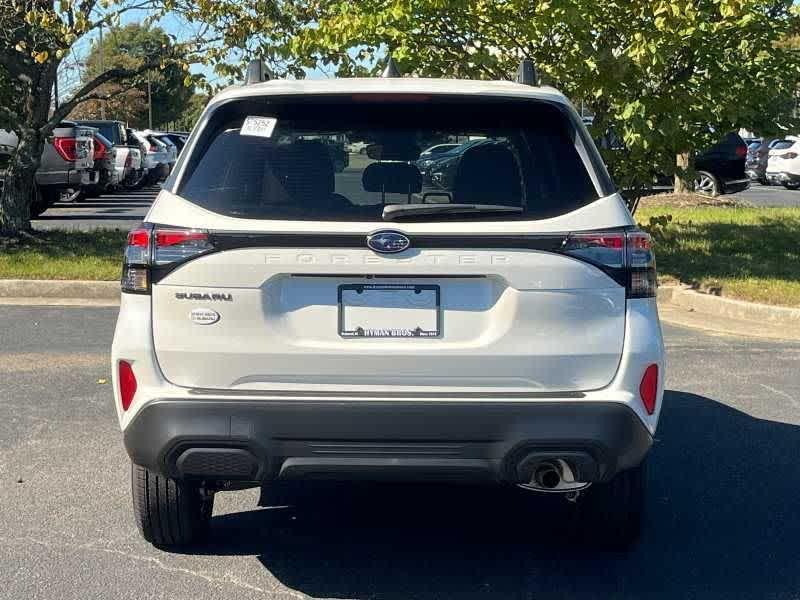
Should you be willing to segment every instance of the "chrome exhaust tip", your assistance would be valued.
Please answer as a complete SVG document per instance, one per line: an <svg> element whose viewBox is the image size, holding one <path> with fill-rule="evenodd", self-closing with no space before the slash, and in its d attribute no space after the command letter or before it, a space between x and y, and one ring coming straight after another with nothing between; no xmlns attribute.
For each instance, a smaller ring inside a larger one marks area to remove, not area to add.
<svg viewBox="0 0 800 600"><path fill-rule="evenodd" d="M574 472L567 461L560 459L540 462L533 468L530 481L516 484L521 488L533 491L555 493L567 493L580 491L590 486L592 482L584 482L576 481Z"/></svg>

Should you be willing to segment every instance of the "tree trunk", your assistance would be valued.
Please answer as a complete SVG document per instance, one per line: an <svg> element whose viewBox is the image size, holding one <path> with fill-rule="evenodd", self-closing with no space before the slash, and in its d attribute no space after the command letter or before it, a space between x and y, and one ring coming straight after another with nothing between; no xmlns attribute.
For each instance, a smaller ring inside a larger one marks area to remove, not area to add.
<svg viewBox="0 0 800 600"><path fill-rule="evenodd" d="M689 191L689 186L687 185L687 181L689 166L689 160L690 156L688 152L677 153L676 162L677 169L674 178L674 193L685 193Z"/></svg>
<svg viewBox="0 0 800 600"><path fill-rule="evenodd" d="M42 136L35 130L27 130L20 136L17 150L12 156L10 163L4 177L3 191L0 195L0 236L13 236L30 229L30 206L34 196L35 174L39 164L44 142Z"/></svg>

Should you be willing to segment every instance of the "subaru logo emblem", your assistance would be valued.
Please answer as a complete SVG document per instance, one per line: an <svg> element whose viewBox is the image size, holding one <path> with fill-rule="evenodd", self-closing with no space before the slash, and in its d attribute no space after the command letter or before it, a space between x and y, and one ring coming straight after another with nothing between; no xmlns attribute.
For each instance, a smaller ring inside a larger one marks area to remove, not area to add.
<svg viewBox="0 0 800 600"><path fill-rule="evenodd" d="M396 231L387 230L383 230L370 234L367 238L367 246L375 252L384 253L396 253L401 252L409 248L410 242L408 237Z"/></svg>

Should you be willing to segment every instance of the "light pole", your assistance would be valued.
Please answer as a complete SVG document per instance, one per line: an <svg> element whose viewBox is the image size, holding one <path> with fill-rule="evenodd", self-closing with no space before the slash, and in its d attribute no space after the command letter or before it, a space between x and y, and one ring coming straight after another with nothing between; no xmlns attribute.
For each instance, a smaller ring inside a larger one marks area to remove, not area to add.
<svg viewBox="0 0 800 600"><path fill-rule="evenodd" d="M100 70L101 74L105 72L104 63L103 31L103 25L101 21L99 28L99 54ZM105 120L106 117L105 112L105 101L101 99L100 102L100 107L101 119Z"/></svg>

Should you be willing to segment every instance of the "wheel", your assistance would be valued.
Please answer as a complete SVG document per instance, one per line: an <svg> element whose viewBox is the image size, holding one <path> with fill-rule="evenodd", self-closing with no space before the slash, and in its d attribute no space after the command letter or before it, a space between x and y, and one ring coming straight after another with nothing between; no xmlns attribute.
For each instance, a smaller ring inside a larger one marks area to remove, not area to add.
<svg viewBox="0 0 800 600"><path fill-rule="evenodd" d="M32 195L29 209L31 217L37 217L44 213L49 208L50 204L47 200L47 196L42 192L42 188L35 184L34 185L31 195Z"/></svg>
<svg viewBox="0 0 800 600"><path fill-rule="evenodd" d="M703 171L698 171L695 180L694 190L697 194L710 197L717 197L720 193L720 186L718 180L710 173Z"/></svg>
<svg viewBox="0 0 800 600"><path fill-rule="evenodd" d="M795 190L800 189L800 181L794 181L790 182L784 182L783 184L785 188L791 190Z"/></svg>
<svg viewBox="0 0 800 600"><path fill-rule="evenodd" d="M639 537L645 502L645 485L646 473L645 462L638 466L619 473L610 482L594 484L581 493L575 504L575 533L577 537L593 545L610 550L625 550L634 544Z"/></svg>
<svg viewBox="0 0 800 600"><path fill-rule="evenodd" d="M132 463L132 490L134 514L137 526L144 539L156 546L166 547L187 545L204 541L208 534L213 507L213 494L205 495L199 486L158 475Z"/></svg>

